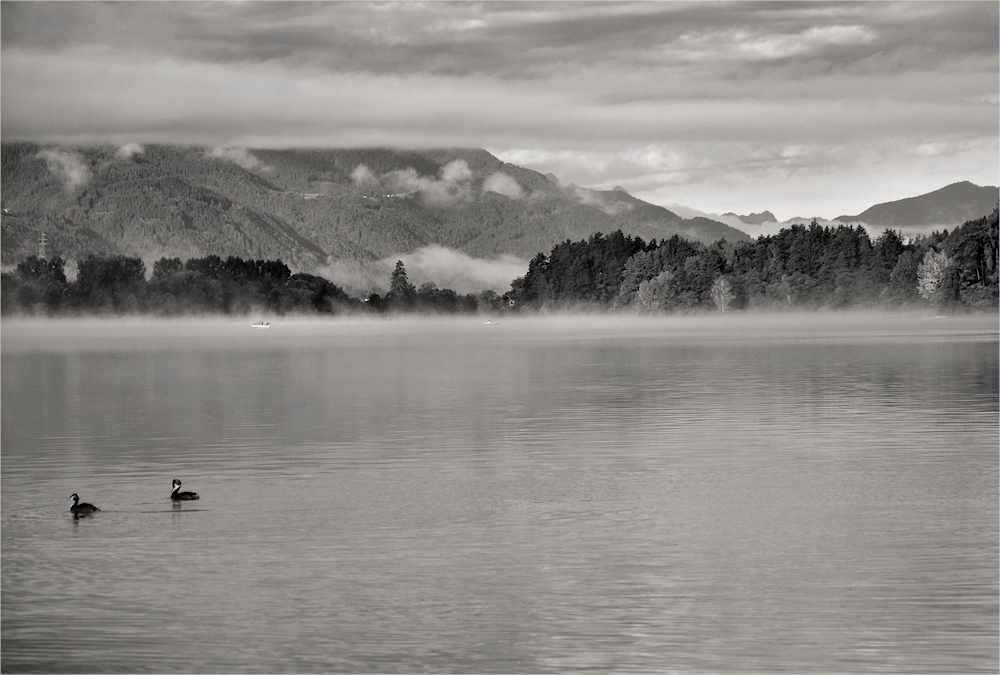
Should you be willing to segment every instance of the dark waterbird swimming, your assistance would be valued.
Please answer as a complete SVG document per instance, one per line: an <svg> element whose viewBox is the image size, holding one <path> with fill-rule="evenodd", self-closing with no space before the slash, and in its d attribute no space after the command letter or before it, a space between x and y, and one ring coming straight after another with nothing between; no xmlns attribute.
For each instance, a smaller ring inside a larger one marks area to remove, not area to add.
<svg viewBox="0 0 1000 675"><path fill-rule="evenodd" d="M200 496L196 493L188 491L179 492L182 482L178 479L174 479L172 485L171 499L175 501L194 500L198 500Z"/></svg>
<svg viewBox="0 0 1000 675"><path fill-rule="evenodd" d="M98 507L88 503L79 503L79 497L75 492L70 498L73 502L69 511L76 515L88 515L100 511Z"/></svg>

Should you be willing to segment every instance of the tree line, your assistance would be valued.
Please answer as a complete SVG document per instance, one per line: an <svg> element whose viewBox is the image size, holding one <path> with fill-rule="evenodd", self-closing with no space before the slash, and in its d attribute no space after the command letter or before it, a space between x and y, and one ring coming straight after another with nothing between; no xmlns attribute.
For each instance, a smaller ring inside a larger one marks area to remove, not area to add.
<svg viewBox="0 0 1000 675"><path fill-rule="evenodd" d="M515 308L539 310L615 310L649 312L678 312L741 309L745 310L937 307L943 309L996 310L998 298L998 210L953 229L908 240L889 228L872 242L863 228L850 226L795 225L776 234L737 244L721 241L707 245L674 236L663 241L648 242L616 232L609 235L596 234L584 241L566 241L555 246L548 255L539 253L531 260L526 275L513 281L509 298Z"/></svg>
<svg viewBox="0 0 1000 675"><path fill-rule="evenodd" d="M93 254L77 262L77 279L68 282L64 262L59 256L48 259L30 256L18 264L13 272L0 274L0 310L6 315L24 314L53 316L98 314L175 316L208 314L245 315L260 313L271 315L297 314L331 316L359 313L426 312L449 313L474 313L481 307L498 307L502 299L493 292L462 296L429 282L416 289L409 281L401 261L392 275L390 291L383 296L375 293L359 300L323 277L302 273L293 274L281 260L246 260L233 256L223 259L216 255L186 260L164 257L154 263L148 279L146 265L140 258L121 255L104 256Z"/></svg>
<svg viewBox="0 0 1000 675"><path fill-rule="evenodd" d="M531 259L525 276L514 279L508 292L462 295L429 282L417 288L410 283L401 260L391 274L388 293L357 299L323 277L291 271L281 260L245 260L239 257L163 258L154 263L148 279L145 263L138 257L92 254L78 262L76 279L68 282L62 258L26 257L14 271L0 275L0 309L5 315L142 314L169 316L200 314L286 314L339 315L354 313L430 312L443 314L506 313L577 310L592 311L670 312L747 310L935 307L947 311L998 309L998 209L994 213L955 228L908 240L889 228L872 242L863 228L850 226L795 225L776 234L737 244L721 241L708 245L675 236L650 242L616 231L606 236L599 232L582 241L565 241Z"/></svg>

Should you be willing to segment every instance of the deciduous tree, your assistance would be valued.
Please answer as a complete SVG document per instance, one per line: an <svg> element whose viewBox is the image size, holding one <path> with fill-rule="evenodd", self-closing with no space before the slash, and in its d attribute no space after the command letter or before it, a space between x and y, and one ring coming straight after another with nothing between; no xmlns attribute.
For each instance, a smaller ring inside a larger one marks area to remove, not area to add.
<svg viewBox="0 0 1000 675"><path fill-rule="evenodd" d="M730 283L726 278L719 276L712 285L711 293L713 301L719 310L724 313L731 303L735 296Z"/></svg>
<svg viewBox="0 0 1000 675"><path fill-rule="evenodd" d="M674 275L669 270L665 270L652 279L647 280L641 283L636 294L636 303L639 308L648 311L658 311L670 308L672 295L671 282Z"/></svg>
<svg viewBox="0 0 1000 675"><path fill-rule="evenodd" d="M918 293L928 301L937 301L938 292L946 273L952 262L950 258L942 251L937 251L933 249L928 249L917 270Z"/></svg>

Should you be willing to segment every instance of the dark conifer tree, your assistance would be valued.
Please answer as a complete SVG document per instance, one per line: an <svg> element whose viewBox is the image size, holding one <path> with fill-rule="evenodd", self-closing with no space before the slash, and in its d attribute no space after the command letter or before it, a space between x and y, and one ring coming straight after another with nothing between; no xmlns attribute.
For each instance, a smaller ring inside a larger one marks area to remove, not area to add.
<svg viewBox="0 0 1000 675"><path fill-rule="evenodd" d="M399 260L396 264L395 268L391 276L389 293L387 297L392 305L401 308L408 308L412 305L416 291L413 285L409 282L403 261Z"/></svg>

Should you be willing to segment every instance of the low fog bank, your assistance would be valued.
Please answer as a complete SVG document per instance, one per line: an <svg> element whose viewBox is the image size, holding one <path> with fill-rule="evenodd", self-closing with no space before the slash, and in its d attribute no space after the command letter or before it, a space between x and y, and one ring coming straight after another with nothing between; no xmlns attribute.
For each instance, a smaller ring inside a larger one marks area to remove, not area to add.
<svg viewBox="0 0 1000 675"><path fill-rule="evenodd" d="M492 259L475 258L461 252L438 245L430 245L409 253L390 256L373 263L360 263L353 261L337 261L317 269L315 273L351 292L365 294L372 292L382 294L387 293L392 274L398 261L403 261L409 282L418 289L425 283L435 284L438 289L451 289L460 295L477 294L490 289L500 295L509 291L513 280L526 274L529 262L512 255L503 255Z"/></svg>
<svg viewBox="0 0 1000 675"><path fill-rule="evenodd" d="M253 329L250 324L259 320L259 316L224 316L189 318L120 317L112 318L4 318L2 350L8 354L43 351L106 351L110 339L118 350L221 350L290 347L315 339L322 346L379 344L370 339L429 339L435 344L450 340L496 342L509 346L513 341L566 340L568 347L579 347L582 341L641 346L643 342L684 344L693 348L728 343L748 347L777 341L840 344L881 342L907 348L908 344L933 340L955 340L997 344L1000 333L997 313L967 314L945 316L913 311L829 312L737 312L690 315L559 314L491 317L465 315L437 317L422 315L345 315L337 317L272 316L269 330ZM347 340L341 343L329 342L331 338Z"/></svg>
<svg viewBox="0 0 1000 675"><path fill-rule="evenodd" d="M545 333L562 333L586 335L595 331L616 334L627 337L660 337L691 332L708 339L753 341L758 338L792 336L799 334L831 338L862 335L904 336L913 332L939 332L948 333L973 329L995 340L1000 338L1000 315L995 312L942 315L930 310L868 311L862 310L840 311L755 311L751 310L692 314L662 314L642 315L606 313L585 314L563 313L499 317L497 327L522 328Z"/></svg>

